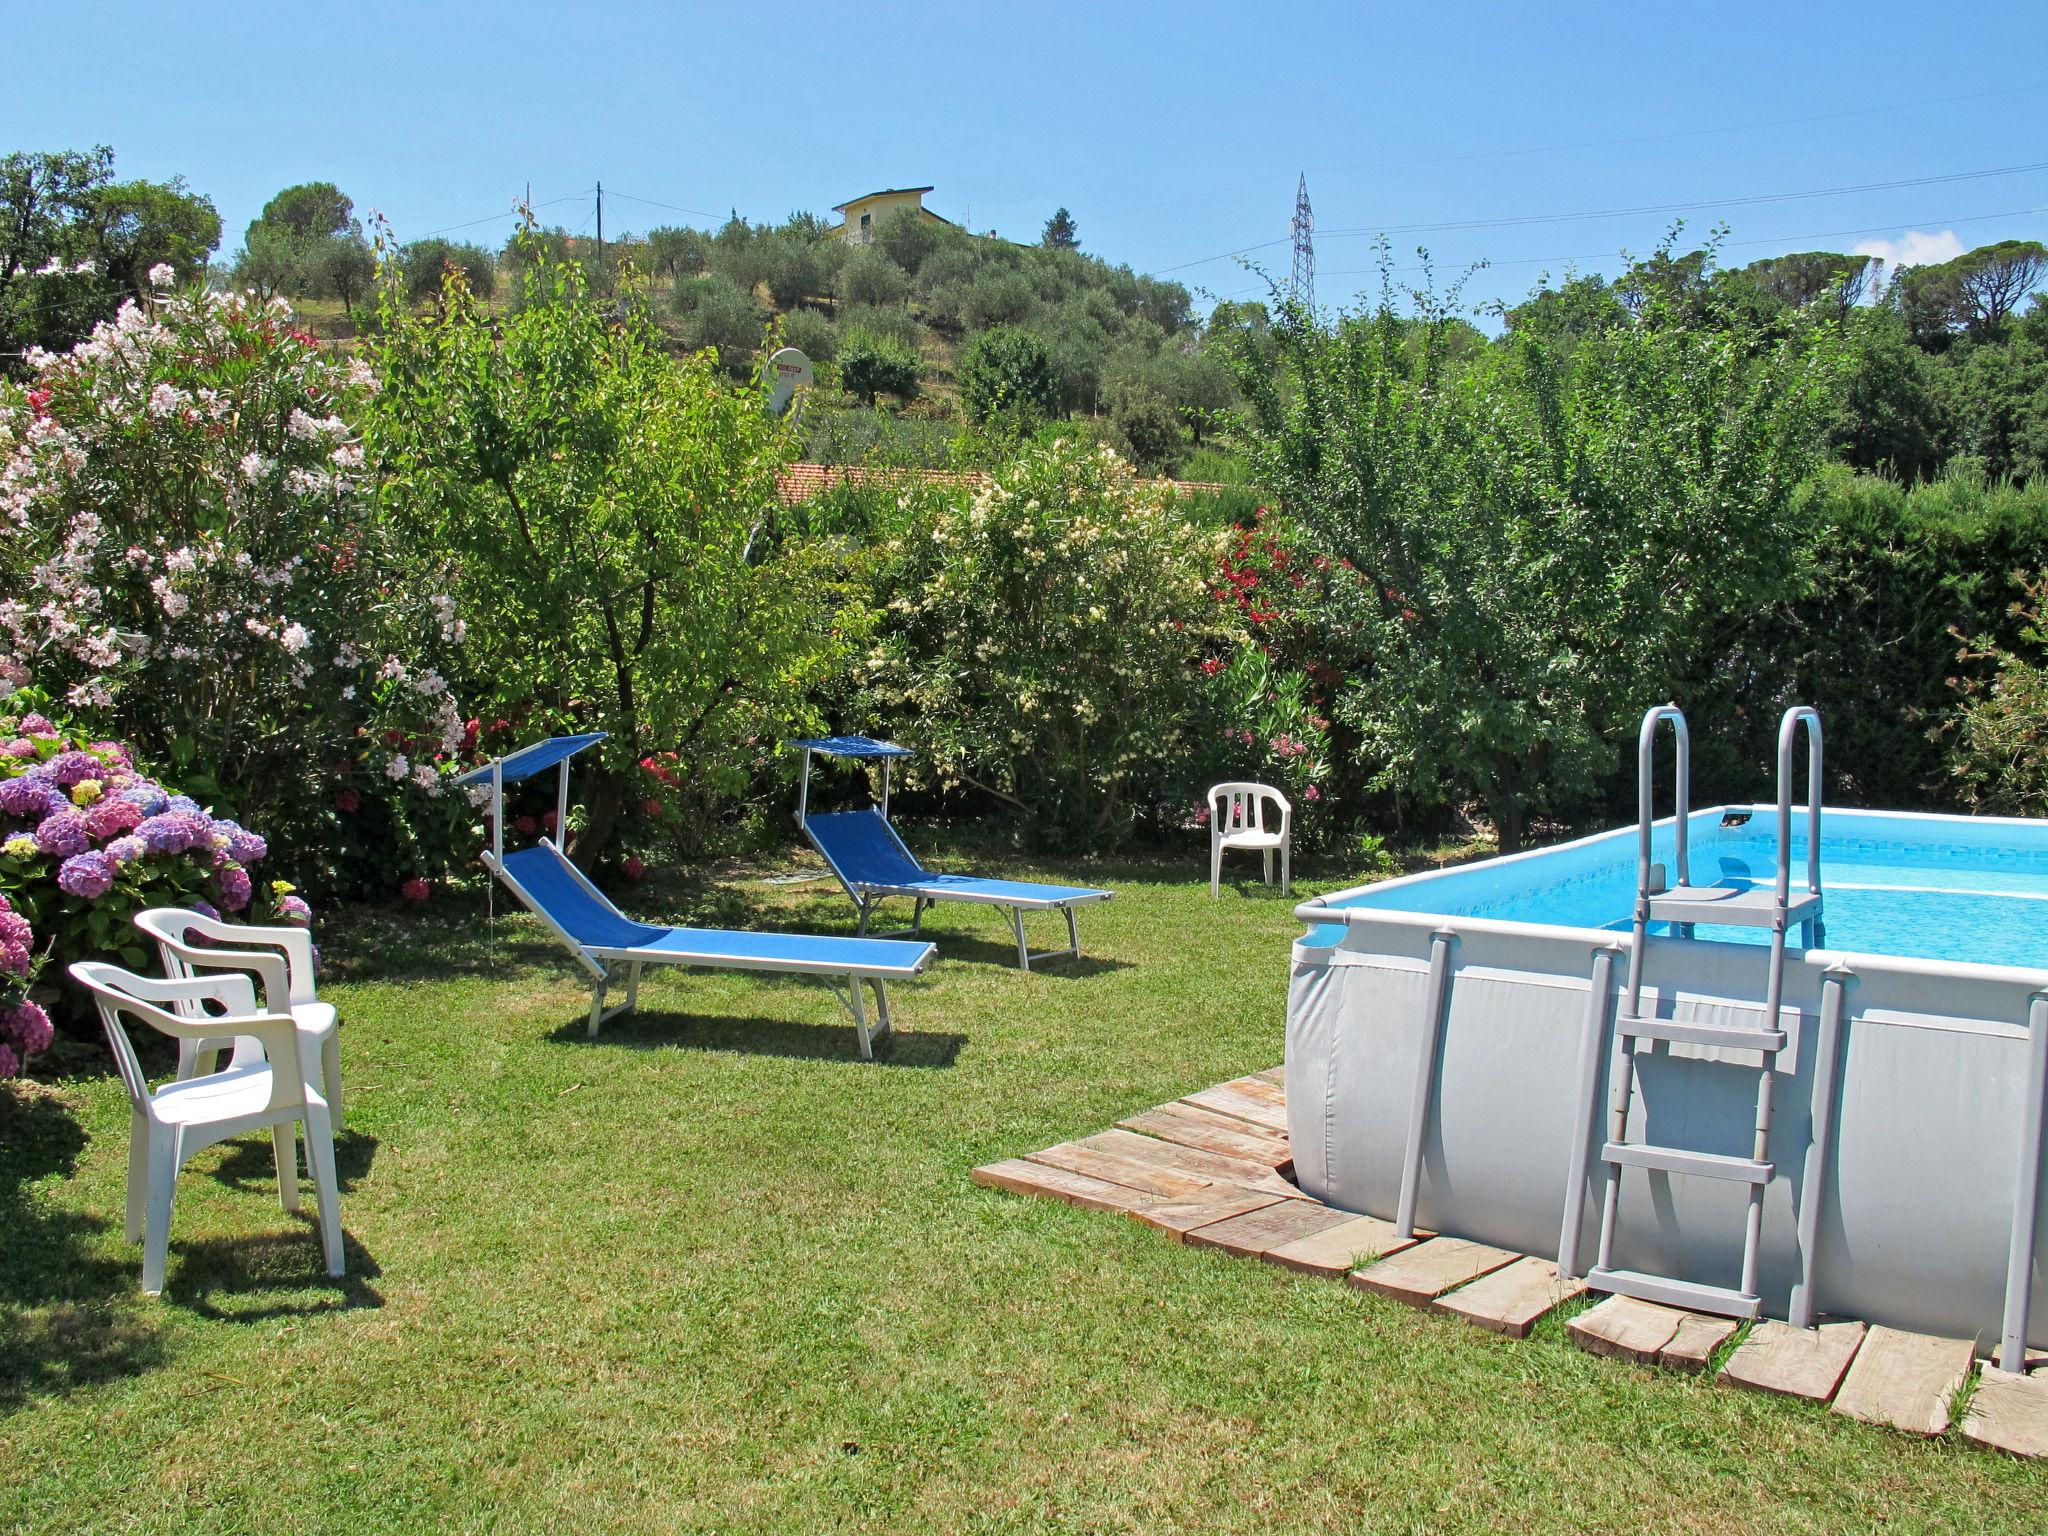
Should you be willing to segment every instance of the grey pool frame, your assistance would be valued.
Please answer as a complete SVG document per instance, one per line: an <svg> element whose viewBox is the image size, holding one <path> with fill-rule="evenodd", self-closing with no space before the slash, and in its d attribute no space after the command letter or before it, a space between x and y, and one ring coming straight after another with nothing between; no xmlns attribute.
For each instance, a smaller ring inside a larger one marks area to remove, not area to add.
<svg viewBox="0 0 2048 1536"><path fill-rule="evenodd" d="M2042 1258L2044 1099L2048 1099L2048 969L1913 959L1811 947L1786 955L1779 1133L1764 1208L1761 1288L1766 1312L1803 1327L1833 1315L1992 1343L2001 1369L2020 1370L2028 1346L2048 1347L2048 1278ZM1432 872L1304 902L1295 914L1313 929L1294 944L1287 1041L1287 1104L1298 1178L1308 1193L1350 1210L1557 1259L1562 1270L1582 1274L1604 1182L1597 1117L1576 1114L1609 1058L1633 937L1628 932L1341 904L1349 897L1427 884ZM1621 1195L1616 1242L1658 1273L1711 1275L1738 1267L1741 1212L1726 1181L1652 1175ZM1649 936L1647 1009L1725 1031L1762 1018L1765 966L1758 946ZM1726 1065L1756 1066L1758 1053L1673 1041L1647 1058L1632 1110L1658 1116L1690 1145L1749 1135L1752 1113ZM1769 814L1773 807L1734 805L1692 813L1695 827L1731 813ZM1580 843L1637 838L1634 824ZM1996 819L1912 817L1982 828Z"/></svg>

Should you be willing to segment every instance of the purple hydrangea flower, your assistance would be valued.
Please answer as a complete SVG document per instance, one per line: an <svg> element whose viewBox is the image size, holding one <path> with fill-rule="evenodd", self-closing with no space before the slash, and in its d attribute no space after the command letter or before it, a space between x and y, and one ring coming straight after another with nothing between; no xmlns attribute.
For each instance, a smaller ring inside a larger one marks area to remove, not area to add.
<svg viewBox="0 0 2048 1536"><path fill-rule="evenodd" d="M35 737L52 737L57 734L55 726L45 717L39 713L32 712L21 719L19 729L24 736Z"/></svg>
<svg viewBox="0 0 2048 1536"><path fill-rule="evenodd" d="M304 899L296 895L286 895L278 901L278 915L285 923L297 926L310 926L312 918L312 909Z"/></svg>
<svg viewBox="0 0 2048 1536"><path fill-rule="evenodd" d="M9 1038L22 1056L37 1054L47 1049L54 1036L53 1026L45 1010L33 1002L23 1001L10 1008L0 1009L0 1033Z"/></svg>
<svg viewBox="0 0 2048 1536"><path fill-rule="evenodd" d="M38 825L34 834L38 850L52 857L67 857L84 852L90 846L90 836L83 816L75 810L65 809L49 813Z"/></svg>
<svg viewBox="0 0 2048 1536"><path fill-rule="evenodd" d="M169 812L193 815L203 815L202 808L189 796L182 793L169 795L166 807Z"/></svg>
<svg viewBox="0 0 2048 1536"><path fill-rule="evenodd" d="M202 916L216 921L220 920L221 915L218 909L203 898L194 898L186 903L187 909L196 912Z"/></svg>
<svg viewBox="0 0 2048 1536"><path fill-rule="evenodd" d="M0 973L24 978L28 973L30 962L30 951L25 945L8 941L0 940Z"/></svg>
<svg viewBox="0 0 2048 1536"><path fill-rule="evenodd" d="M141 839L151 852L163 854L178 854L186 852L192 845L193 830L189 818L175 813L148 816L134 828L134 835Z"/></svg>
<svg viewBox="0 0 2048 1536"><path fill-rule="evenodd" d="M106 765L91 753L73 750L58 754L46 765L52 780L62 787L68 788L87 779L98 779L105 770Z"/></svg>
<svg viewBox="0 0 2048 1536"><path fill-rule="evenodd" d="M26 821L39 821L64 803L63 798L46 778L32 773L0 781L0 813Z"/></svg>
<svg viewBox="0 0 2048 1536"><path fill-rule="evenodd" d="M145 780L122 790L122 797L137 806L146 818L163 814L170 809L170 797L160 786L150 781Z"/></svg>
<svg viewBox="0 0 2048 1536"><path fill-rule="evenodd" d="M110 890L114 881L114 865L103 851L91 850L67 858L59 868L58 887L68 894L88 900L96 900Z"/></svg>
<svg viewBox="0 0 2048 1536"><path fill-rule="evenodd" d="M221 820L214 823L216 841L223 833L227 839L225 850L231 860L245 867L261 861L267 855L267 842L263 837L244 828L232 820Z"/></svg>
<svg viewBox="0 0 2048 1536"><path fill-rule="evenodd" d="M241 911L249 905L253 895L253 886L249 875L238 866L230 864L221 870L216 880L222 907L229 911Z"/></svg>
<svg viewBox="0 0 2048 1536"><path fill-rule="evenodd" d="M10 1078L19 1074L21 1063L19 1058L11 1047L0 1043L0 1079Z"/></svg>
<svg viewBox="0 0 2048 1536"><path fill-rule="evenodd" d="M118 837L107 843L104 850L111 862L117 867L131 863L143 857L149 850L143 839L132 834Z"/></svg>

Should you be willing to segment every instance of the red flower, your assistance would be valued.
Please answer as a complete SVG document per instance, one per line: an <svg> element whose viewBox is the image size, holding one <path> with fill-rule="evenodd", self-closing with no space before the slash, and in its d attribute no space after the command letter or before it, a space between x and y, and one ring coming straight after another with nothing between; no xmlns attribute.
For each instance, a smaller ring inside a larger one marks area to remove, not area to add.
<svg viewBox="0 0 2048 1536"><path fill-rule="evenodd" d="M353 814L360 810L362 802L357 792L350 788L343 788L334 797L333 802L337 810L345 814Z"/></svg>
<svg viewBox="0 0 2048 1536"><path fill-rule="evenodd" d="M642 815L651 819L660 817L663 809L662 802L657 798L650 796L643 799L640 803L640 808Z"/></svg>
<svg viewBox="0 0 2048 1536"><path fill-rule="evenodd" d="M385 730L383 739L387 746L396 747L401 745L405 740L404 733L394 728Z"/></svg>
<svg viewBox="0 0 2048 1536"><path fill-rule="evenodd" d="M645 878L646 872L646 864L636 855L628 855L621 863L622 870L628 878L637 882Z"/></svg>
<svg viewBox="0 0 2048 1536"><path fill-rule="evenodd" d="M415 904L427 902L432 892L428 881L416 876L404 882L400 888L400 894L406 900Z"/></svg>
<svg viewBox="0 0 2048 1536"><path fill-rule="evenodd" d="M1201 669L1206 675L1213 676L1222 670L1223 664L1220 659L1211 657L1204 660L1201 664Z"/></svg>
<svg viewBox="0 0 2048 1536"><path fill-rule="evenodd" d="M523 835L532 836L538 829L538 824L532 815L519 815L515 821L515 829Z"/></svg>
<svg viewBox="0 0 2048 1536"><path fill-rule="evenodd" d="M541 819L541 823L544 828L551 832L556 829L558 818L556 811L549 810Z"/></svg>

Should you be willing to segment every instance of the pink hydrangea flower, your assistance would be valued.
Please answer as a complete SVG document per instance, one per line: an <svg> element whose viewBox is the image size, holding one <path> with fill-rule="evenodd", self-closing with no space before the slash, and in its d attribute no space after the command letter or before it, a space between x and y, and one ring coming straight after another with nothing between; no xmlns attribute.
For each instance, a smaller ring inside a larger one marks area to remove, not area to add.
<svg viewBox="0 0 2048 1536"><path fill-rule="evenodd" d="M54 1028L45 1010L33 1002L23 1001L10 1008L0 1009L0 1034L12 1042L21 1056L38 1054L47 1049L54 1039Z"/></svg>
<svg viewBox="0 0 2048 1536"><path fill-rule="evenodd" d="M247 907L253 895L252 881L246 871L235 865L231 864L221 870L216 880L222 907L229 912L239 912Z"/></svg>

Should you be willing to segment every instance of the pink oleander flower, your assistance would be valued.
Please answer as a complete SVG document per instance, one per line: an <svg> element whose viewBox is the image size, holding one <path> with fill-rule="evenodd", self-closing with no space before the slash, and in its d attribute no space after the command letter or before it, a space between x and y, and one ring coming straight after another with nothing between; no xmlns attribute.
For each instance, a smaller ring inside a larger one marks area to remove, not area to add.
<svg viewBox="0 0 2048 1536"><path fill-rule="evenodd" d="M423 878L415 876L402 883L399 894L406 900L415 904L427 902L431 895L431 885Z"/></svg>
<svg viewBox="0 0 2048 1536"><path fill-rule="evenodd" d="M628 855L621 863L622 870L628 878L636 882L645 879L647 867L644 861L636 855Z"/></svg>
<svg viewBox="0 0 2048 1536"><path fill-rule="evenodd" d="M1317 786L1311 784L1304 789L1303 796L1305 802L1314 803L1320 800L1321 795Z"/></svg>

